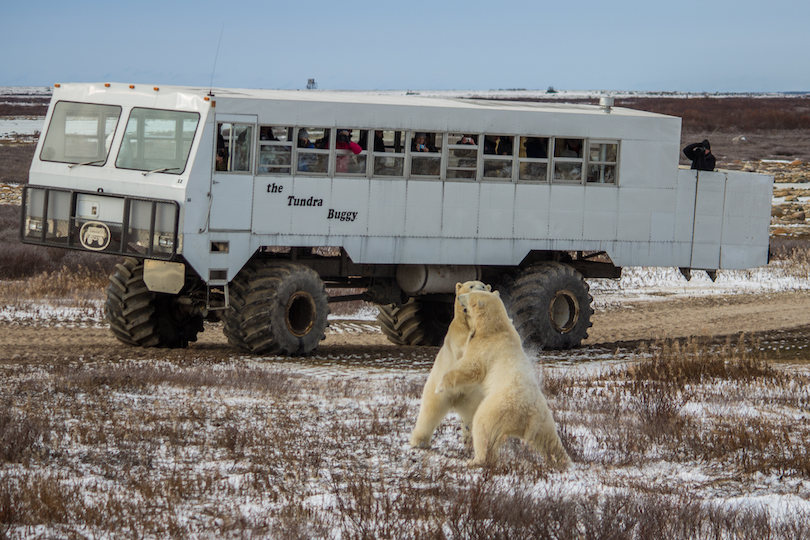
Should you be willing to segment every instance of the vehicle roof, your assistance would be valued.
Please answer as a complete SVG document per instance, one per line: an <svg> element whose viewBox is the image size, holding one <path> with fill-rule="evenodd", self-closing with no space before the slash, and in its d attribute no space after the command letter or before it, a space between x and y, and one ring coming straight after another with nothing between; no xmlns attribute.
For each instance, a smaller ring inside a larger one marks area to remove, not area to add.
<svg viewBox="0 0 810 540"><path fill-rule="evenodd" d="M602 106L580 103L513 101L494 99L451 97L434 97L382 91L360 91L288 90L211 88L184 86L162 86L143 84L135 85L133 90L128 83L68 83L60 85L58 91L78 96L86 92L87 97L94 96L99 99L99 93L142 95L146 92L159 92L160 96L165 98L169 94L192 96L202 100L206 96L219 100L272 100L327 103L360 105L361 104L430 107L476 110L499 110L588 114L604 114L606 110ZM614 115L644 117L673 118L667 115L619 107L610 107L610 113Z"/></svg>

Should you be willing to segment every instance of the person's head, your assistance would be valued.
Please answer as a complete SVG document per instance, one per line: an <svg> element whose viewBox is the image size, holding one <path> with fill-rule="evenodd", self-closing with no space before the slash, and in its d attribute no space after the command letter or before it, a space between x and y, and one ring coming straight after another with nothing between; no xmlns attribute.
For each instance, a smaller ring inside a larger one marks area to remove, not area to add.
<svg viewBox="0 0 810 540"><path fill-rule="evenodd" d="M425 144L426 138L425 134L423 133L416 133L414 137L415 142L418 144Z"/></svg>
<svg viewBox="0 0 810 540"><path fill-rule="evenodd" d="M383 131L381 130L375 130L375 137L382 138L383 138Z"/></svg>
<svg viewBox="0 0 810 540"><path fill-rule="evenodd" d="M351 138L351 134L350 130L348 130L342 129L338 131L337 137L337 141L340 142L349 142L350 138Z"/></svg>
<svg viewBox="0 0 810 540"><path fill-rule="evenodd" d="M308 133L306 129L300 129L298 133L298 139L301 141L308 141L309 137Z"/></svg>
<svg viewBox="0 0 810 540"><path fill-rule="evenodd" d="M711 151L711 147L710 143L708 139L704 139L701 143L701 145L703 148L705 153L709 153Z"/></svg>

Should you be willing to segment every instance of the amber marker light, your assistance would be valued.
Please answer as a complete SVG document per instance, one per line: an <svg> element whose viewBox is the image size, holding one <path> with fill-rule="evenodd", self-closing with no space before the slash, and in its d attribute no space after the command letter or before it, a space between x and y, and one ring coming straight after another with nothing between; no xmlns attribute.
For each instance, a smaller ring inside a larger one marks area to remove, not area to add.
<svg viewBox="0 0 810 540"><path fill-rule="evenodd" d="M110 83L106 83L104 84L105 88L109 88L110 87Z"/></svg>
<svg viewBox="0 0 810 540"><path fill-rule="evenodd" d="M61 84L59 83L55 83L54 86L56 88L60 88L61 86Z"/></svg>
<svg viewBox="0 0 810 540"><path fill-rule="evenodd" d="M155 91L159 91L159 87L153 87L154 92Z"/></svg>
<svg viewBox="0 0 810 540"><path fill-rule="evenodd" d="M129 87L130 89L134 89L135 87L135 85L134 84L130 84Z"/></svg>

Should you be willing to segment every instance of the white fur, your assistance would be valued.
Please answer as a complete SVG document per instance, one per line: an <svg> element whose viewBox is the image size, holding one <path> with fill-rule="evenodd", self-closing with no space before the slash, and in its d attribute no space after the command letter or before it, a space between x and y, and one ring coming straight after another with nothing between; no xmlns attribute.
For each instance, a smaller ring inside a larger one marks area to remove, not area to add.
<svg viewBox="0 0 810 540"><path fill-rule="evenodd" d="M522 349L521 340L508 317L502 301L497 293L474 291L457 296L457 300L466 311L471 332L462 357L453 369L445 373L437 388L438 393L480 390L484 395L472 419L472 433L474 456L471 465L480 465L497 459L498 451L505 439L511 436L519 437L542 454L551 465L561 468L566 468L570 460L557 434L553 417L535 376L532 364Z"/></svg>
<svg viewBox="0 0 810 540"><path fill-rule="evenodd" d="M444 375L455 366L462 355L467 342L470 330L462 307L456 298L454 306L454 318L450 325L442 346L438 353L423 390L419 414L410 439L411 446L425 448L429 447L431 438L436 428L450 411L455 411L460 415L464 433L465 443L469 443L470 426L475 412L484 394L477 388L464 388L437 394L436 388ZM469 281L456 284L456 295L469 293L474 290L490 291L491 287L479 281Z"/></svg>

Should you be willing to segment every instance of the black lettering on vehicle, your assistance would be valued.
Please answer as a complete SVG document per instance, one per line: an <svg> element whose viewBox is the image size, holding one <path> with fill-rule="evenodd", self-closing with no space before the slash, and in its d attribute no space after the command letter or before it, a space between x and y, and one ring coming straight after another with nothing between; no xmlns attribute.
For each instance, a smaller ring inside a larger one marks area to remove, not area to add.
<svg viewBox="0 0 810 540"><path fill-rule="evenodd" d="M301 206L310 207L319 206L317 207L323 206L323 199L316 198L312 196L308 198L298 198L290 195L287 197L288 201L288 206Z"/></svg>
<svg viewBox="0 0 810 540"><path fill-rule="evenodd" d="M333 219L346 222L355 222L358 213L357 211L338 211L333 209L329 209L328 212L327 219Z"/></svg>

